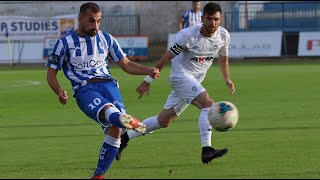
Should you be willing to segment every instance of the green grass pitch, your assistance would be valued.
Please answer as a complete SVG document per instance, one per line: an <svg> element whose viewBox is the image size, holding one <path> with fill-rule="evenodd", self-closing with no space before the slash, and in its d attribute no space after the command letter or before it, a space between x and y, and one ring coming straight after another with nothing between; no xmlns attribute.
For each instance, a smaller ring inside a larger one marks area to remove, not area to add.
<svg viewBox="0 0 320 180"><path fill-rule="evenodd" d="M198 127L199 110L191 106L167 128L158 130L147 136L132 140L124 151L122 161L114 161L106 176L109 180L118 178L133 179L146 178L151 179L208 178L206 179L243 178L271 179L276 178L320 178L320 79L320 63L269 64L265 63L256 64L252 63L239 64L230 63L231 76L236 86L236 92L233 97L229 95L229 90L225 84L217 64L211 67L203 84L215 101L227 100L233 103L238 107L240 116L237 126L229 132L221 132L213 131L212 140L213 146L217 148L228 147L229 151L224 157L214 160L208 164L201 164L201 148ZM86 179L90 178L97 162L98 155L104 136L100 126L81 112L72 96L71 85L60 71L59 78L62 86L69 92L69 103L64 106L60 104L56 96L46 82L46 67L42 69L4 69L0 70L0 178L56 178L60 179L71 178L77 178ZM132 76L125 73L115 66L111 66L111 74L118 79L127 112L141 120L157 114L161 111L170 90L168 79L170 70L169 66L162 70L161 77L153 82L150 95L139 100L135 89L140 83L144 76Z"/></svg>

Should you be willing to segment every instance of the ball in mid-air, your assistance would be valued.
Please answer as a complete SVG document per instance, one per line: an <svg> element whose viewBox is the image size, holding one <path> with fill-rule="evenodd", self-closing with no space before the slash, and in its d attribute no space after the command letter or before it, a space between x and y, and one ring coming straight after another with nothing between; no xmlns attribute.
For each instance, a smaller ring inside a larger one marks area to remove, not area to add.
<svg viewBox="0 0 320 180"><path fill-rule="evenodd" d="M208 119L213 128L217 130L218 131L227 131L235 127L238 121L239 117L239 113L237 108L233 103L226 101L222 101L215 103L210 109L208 113Z"/></svg>

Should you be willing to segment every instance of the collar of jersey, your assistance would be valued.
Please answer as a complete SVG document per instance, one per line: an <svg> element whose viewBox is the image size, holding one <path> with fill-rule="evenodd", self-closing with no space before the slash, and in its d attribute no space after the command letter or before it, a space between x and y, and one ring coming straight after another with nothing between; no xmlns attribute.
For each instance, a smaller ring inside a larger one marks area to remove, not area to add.
<svg viewBox="0 0 320 180"><path fill-rule="evenodd" d="M83 36L76 33L76 30L75 30L71 32L82 38L89 39L91 39L90 36L85 35Z"/></svg>

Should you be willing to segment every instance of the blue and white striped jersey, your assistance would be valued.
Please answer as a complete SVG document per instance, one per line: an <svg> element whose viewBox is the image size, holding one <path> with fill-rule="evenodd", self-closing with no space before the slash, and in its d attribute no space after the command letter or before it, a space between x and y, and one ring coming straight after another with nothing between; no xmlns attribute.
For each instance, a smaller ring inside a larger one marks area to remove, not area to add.
<svg viewBox="0 0 320 180"><path fill-rule="evenodd" d="M200 24L202 23L201 19L202 13L202 11L199 11L195 12L192 10L189 10L185 11L181 18L183 19L183 24L182 29L190 27L195 25Z"/></svg>
<svg viewBox="0 0 320 180"><path fill-rule="evenodd" d="M108 56L115 62L119 61L127 55L125 54L116 40L113 36L105 32L99 30L95 37L85 36L80 36L74 31L67 35L58 39L55 44L52 52L45 66L58 70L63 70L65 76L71 81L72 87L74 91L87 84L88 80L92 78L115 79L110 75L110 70L108 66Z"/></svg>

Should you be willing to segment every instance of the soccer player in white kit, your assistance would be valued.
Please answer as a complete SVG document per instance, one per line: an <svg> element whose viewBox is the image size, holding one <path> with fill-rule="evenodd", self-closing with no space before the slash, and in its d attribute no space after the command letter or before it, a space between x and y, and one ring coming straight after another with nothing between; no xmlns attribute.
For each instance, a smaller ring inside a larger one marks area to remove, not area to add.
<svg viewBox="0 0 320 180"><path fill-rule="evenodd" d="M207 71L211 66L215 56L219 54L219 65L225 81L230 90L230 94L233 95L235 91L235 87L229 76L228 47L230 40L230 36L227 30L220 26L221 18L221 8L219 4L210 2L204 7L202 19L203 24L190 27L179 31L176 35L176 42L161 58L154 66L160 70L171 60L172 67L170 77L170 85L172 90L168 97L163 110L159 115L145 119L143 123L147 126L147 130L142 134L138 132L130 130L121 136L121 144L116 159L120 160L122 150L126 147L129 140L146 134L160 128L168 127L170 123L186 109L189 104L193 104L200 109L200 113L198 123L202 148L202 154L201 159L203 163L207 163L216 158L223 156L229 150L226 148L218 149L214 149L211 144L212 127L208 120L208 112L211 106L215 103L209 95L205 88L201 84L205 77ZM153 79L147 75L143 81L136 89L141 98L145 93L149 94L150 88L150 84Z"/></svg>

